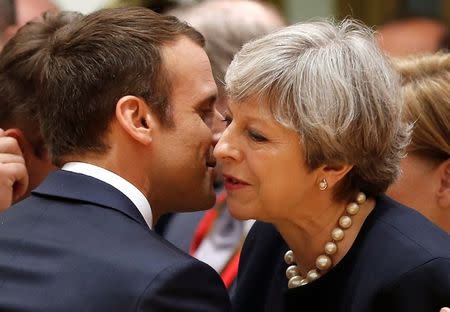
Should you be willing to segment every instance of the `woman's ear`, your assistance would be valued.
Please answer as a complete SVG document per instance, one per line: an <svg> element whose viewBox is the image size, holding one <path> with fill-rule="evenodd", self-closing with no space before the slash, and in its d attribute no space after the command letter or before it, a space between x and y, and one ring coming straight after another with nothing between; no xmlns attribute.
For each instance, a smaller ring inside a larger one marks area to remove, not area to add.
<svg viewBox="0 0 450 312"><path fill-rule="evenodd" d="M438 176L440 182L439 187L436 194L438 206L446 210L450 209L450 158L440 164L436 172Z"/></svg>
<svg viewBox="0 0 450 312"><path fill-rule="evenodd" d="M115 114L118 122L122 129L135 140L145 145L151 144L152 138L152 132L155 125L155 119L147 103L141 98L134 96L125 96L120 98L116 105L116 110Z"/></svg>
<svg viewBox="0 0 450 312"><path fill-rule="evenodd" d="M344 165L324 165L319 168L318 175L317 184L321 190L325 186L330 188L334 186L345 177L348 172L353 168L353 165L346 164Z"/></svg>

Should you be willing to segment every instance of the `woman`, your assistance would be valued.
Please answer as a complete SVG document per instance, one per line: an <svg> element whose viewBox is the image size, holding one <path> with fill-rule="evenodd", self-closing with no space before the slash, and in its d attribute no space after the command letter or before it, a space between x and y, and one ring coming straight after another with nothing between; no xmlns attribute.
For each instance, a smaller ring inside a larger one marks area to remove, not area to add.
<svg viewBox="0 0 450 312"><path fill-rule="evenodd" d="M398 80L383 55L376 46L372 32L356 22L347 20L338 25L327 22L308 23L291 26L245 45L235 58L226 75L227 88L231 99L226 119L228 126L215 149L215 157L222 162L230 212L239 219L255 219L268 223L256 222L243 248L234 306L236 311L437 311L450 303L450 238L419 214L382 195L397 176L404 148L409 142L411 126L401 121L401 109Z"/></svg>
<svg viewBox="0 0 450 312"><path fill-rule="evenodd" d="M409 155L401 161L402 174L399 179L388 191L388 195L402 203L417 210L450 234L450 53L439 53L434 55L417 56L395 61L395 66L402 78L402 86L403 102L405 107L404 116L407 121L414 122L412 141L407 149Z"/></svg>

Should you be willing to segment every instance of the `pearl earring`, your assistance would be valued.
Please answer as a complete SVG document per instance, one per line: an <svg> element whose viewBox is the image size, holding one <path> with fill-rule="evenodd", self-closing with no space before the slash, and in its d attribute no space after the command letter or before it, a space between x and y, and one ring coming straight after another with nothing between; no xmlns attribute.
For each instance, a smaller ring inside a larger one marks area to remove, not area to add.
<svg viewBox="0 0 450 312"><path fill-rule="evenodd" d="M328 185L326 178L322 179L319 183L319 189L322 191L326 189L327 189Z"/></svg>

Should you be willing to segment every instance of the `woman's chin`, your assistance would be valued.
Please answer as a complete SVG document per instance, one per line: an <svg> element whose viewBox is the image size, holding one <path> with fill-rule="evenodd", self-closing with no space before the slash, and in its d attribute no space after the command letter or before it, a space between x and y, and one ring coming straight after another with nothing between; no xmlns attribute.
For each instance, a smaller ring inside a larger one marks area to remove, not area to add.
<svg viewBox="0 0 450 312"><path fill-rule="evenodd" d="M228 209L233 218L240 220L244 220L253 219L254 217L248 213L248 211L243 207L239 205L228 205Z"/></svg>

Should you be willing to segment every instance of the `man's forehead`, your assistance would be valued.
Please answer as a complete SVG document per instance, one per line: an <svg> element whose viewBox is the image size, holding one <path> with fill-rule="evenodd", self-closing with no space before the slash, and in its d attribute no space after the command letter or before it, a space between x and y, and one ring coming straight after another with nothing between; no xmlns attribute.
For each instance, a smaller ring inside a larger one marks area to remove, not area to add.
<svg viewBox="0 0 450 312"><path fill-rule="evenodd" d="M170 98L172 99L181 97L194 104L201 105L216 101L218 91L212 74L210 62L203 48L199 45L187 37L181 36L179 39L163 46L161 50L162 64L163 69L166 71L167 77L171 87Z"/></svg>
<svg viewBox="0 0 450 312"><path fill-rule="evenodd" d="M210 66L209 60L203 47L189 38L185 36L179 36L174 40L170 42L163 44L161 50L161 56L163 63L172 69L172 71L177 69L180 66L184 67L189 66L194 66L194 64L198 65L202 63L206 65ZM194 58L188 58L190 57L196 57Z"/></svg>

